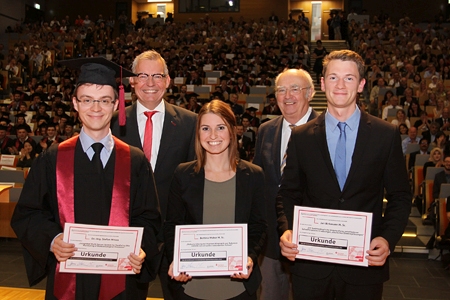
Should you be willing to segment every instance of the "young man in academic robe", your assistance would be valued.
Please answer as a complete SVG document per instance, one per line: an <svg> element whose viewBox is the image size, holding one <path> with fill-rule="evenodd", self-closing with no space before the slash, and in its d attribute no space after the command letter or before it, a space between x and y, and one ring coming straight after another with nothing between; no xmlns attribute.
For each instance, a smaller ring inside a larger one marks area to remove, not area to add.
<svg viewBox="0 0 450 300"><path fill-rule="evenodd" d="M118 105L115 78L116 68L101 59L84 59L74 63L66 62L69 67L81 66L81 73L72 99L74 107L78 112L83 125L80 135L52 146L35 160L12 218L11 225L24 248L24 257L30 286L35 284L47 277L46 299L146 299L149 281L153 280L155 275L150 265L150 260L158 251L156 236L161 225L159 207L153 176L149 163L142 151L126 144L112 136L109 128L111 118ZM63 242L64 235L63 230L65 222L100 225L142 227L144 231L140 254L132 254L128 256L134 275L76 274L59 272L59 264L69 259L77 249L74 244Z"/></svg>

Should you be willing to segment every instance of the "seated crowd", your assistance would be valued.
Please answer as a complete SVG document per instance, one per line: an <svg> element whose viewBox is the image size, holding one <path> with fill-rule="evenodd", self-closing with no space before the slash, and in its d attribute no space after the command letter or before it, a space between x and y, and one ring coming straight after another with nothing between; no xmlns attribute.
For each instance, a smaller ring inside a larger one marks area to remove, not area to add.
<svg viewBox="0 0 450 300"><path fill-rule="evenodd" d="M309 24L302 18L277 21L233 19L213 21L209 16L183 24L175 22L170 18L163 24L149 25L140 18L136 24L121 24L118 34L114 34L114 18L105 19L100 14L96 21L90 21L88 15L83 19L79 16L73 23L68 16L59 21L28 23L18 24L12 31L23 37L7 49L0 45L0 58L2 70L7 70L11 89L11 103L1 106L0 137L2 153L19 154L23 166L28 166L33 157L51 145L78 133L81 123L70 101L77 73L62 67L57 61L79 57L104 56L129 70L137 55L149 49L156 49L166 61L171 82L166 92L165 101L198 113L202 105L212 99L220 99L229 103L238 120L237 130L240 158L251 160L259 126L266 116L281 114L273 94L274 78L286 68L300 68L310 71ZM450 31L439 16L423 30L406 17L395 23L384 13L362 24L349 19L345 36L350 47L362 56L366 64L366 101L368 113L378 116L398 126L401 134L405 136L403 147L405 155L409 144L427 145L427 150L440 151L441 157L438 162L431 154L430 163L442 166L445 157L450 156L449 130L450 88ZM245 100L255 86L266 87L265 101L267 106L256 107L249 105ZM207 98L194 92L192 86L207 85L207 71L221 71L221 75L212 87ZM32 135L43 136L39 143L33 142ZM125 91L133 93L131 86L125 83ZM9 141L7 135L16 135L16 139ZM30 124L35 124L32 131Z"/></svg>

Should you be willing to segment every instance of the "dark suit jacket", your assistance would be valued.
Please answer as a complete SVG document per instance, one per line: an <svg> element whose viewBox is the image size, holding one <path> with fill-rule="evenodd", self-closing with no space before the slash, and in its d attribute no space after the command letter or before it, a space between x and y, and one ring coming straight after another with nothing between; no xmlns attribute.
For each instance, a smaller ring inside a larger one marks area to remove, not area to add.
<svg viewBox="0 0 450 300"><path fill-rule="evenodd" d="M255 293L258 288L261 281L261 276L258 264L258 257L266 239L267 224L265 207L260 203L264 201L264 193L263 189L264 179L263 171L257 166L240 159L236 172L236 192L235 215L235 223L248 223L248 256L252 258L254 265L252 273L249 279L243 282L249 294ZM171 263L173 259L173 251L176 225L197 224L203 224L203 203L205 174L202 168L198 174L194 172L196 161L180 164L176 170L174 176L170 189L167 219L164 225L165 245L166 255ZM179 282L174 282L174 284L181 286Z"/></svg>
<svg viewBox="0 0 450 300"><path fill-rule="evenodd" d="M280 259L279 235L277 229L276 199L281 180L280 168L281 162L281 146L282 128L283 116L279 116L269 121L264 123L260 126L256 142L255 153L253 163L263 168L265 175L264 193L266 197L268 229L268 236L264 252L264 255L273 259ZM308 120L309 121L319 116L313 109Z"/></svg>
<svg viewBox="0 0 450 300"><path fill-rule="evenodd" d="M411 153L410 152L410 156L408 162L408 169L410 170L415 166L416 156L418 154L420 154L420 151L416 151ZM430 154L428 150L426 154Z"/></svg>
<svg viewBox="0 0 450 300"><path fill-rule="evenodd" d="M434 143L434 140L432 141L430 130L429 130L422 132L422 138L424 138L428 140L428 141L430 145L433 141Z"/></svg>
<svg viewBox="0 0 450 300"><path fill-rule="evenodd" d="M433 187L433 198L438 200L440 192L441 184L446 183L447 183L446 175L445 171L438 172L435 176Z"/></svg>
<svg viewBox="0 0 450 300"><path fill-rule="evenodd" d="M243 159L248 160L248 158L247 153L251 150L252 146L252 143L250 138L244 135L240 138L242 138L242 143L240 148L238 143L238 149L240 158ZM240 137L238 136L237 137L239 142Z"/></svg>
<svg viewBox="0 0 450 300"><path fill-rule="evenodd" d="M9 148L14 146L14 141L10 138L7 136L5 136L5 137L1 143L0 144L0 150L1 154L11 154L8 148Z"/></svg>
<svg viewBox="0 0 450 300"><path fill-rule="evenodd" d="M442 117L440 118L435 119L435 123L436 121L439 125L441 129L442 128L444 124L444 120ZM447 122L450 122L450 118L449 119L448 117Z"/></svg>
<svg viewBox="0 0 450 300"><path fill-rule="evenodd" d="M352 161L347 180L341 192L328 150L325 126L325 113L304 125L294 129L288 146L287 161L277 199L277 208L280 233L292 228L294 205L333 209L372 212L373 218L371 234L372 238L380 236L387 240L391 253L402 235L410 213L412 197L401 147L401 139L396 127L389 123L362 112ZM358 285L381 283L389 279L388 259L382 267L360 267L310 261L297 259L291 270L295 275L317 279L326 278L335 268L345 282ZM383 195L388 201L383 217Z"/></svg>
<svg viewBox="0 0 450 300"><path fill-rule="evenodd" d="M160 208L163 221L166 215L167 202L170 185L174 170L180 163L193 160L195 155L194 147L196 118L195 114L184 109L172 105L165 102L165 115L163 128L157 160L154 170L154 176L160 202ZM125 126L120 127L118 121L118 112L115 113L111 122L111 126L112 134L128 144L143 149L139 135L136 110L136 104L126 108L126 116L127 120Z"/></svg>

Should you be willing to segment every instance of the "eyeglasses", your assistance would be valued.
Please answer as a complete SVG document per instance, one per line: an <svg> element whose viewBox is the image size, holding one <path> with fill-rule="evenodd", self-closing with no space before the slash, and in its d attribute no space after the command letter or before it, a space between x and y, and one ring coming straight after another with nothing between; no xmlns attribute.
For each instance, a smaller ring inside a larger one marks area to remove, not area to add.
<svg viewBox="0 0 450 300"><path fill-rule="evenodd" d="M155 82L159 82L163 81L166 76L168 75L164 74L158 73L153 74L139 73L138 72L137 77L140 82L148 82L146 81L150 78L148 77L152 77Z"/></svg>
<svg viewBox="0 0 450 300"><path fill-rule="evenodd" d="M299 94L302 90L311 88L309 87L303 87L295 86L295 85L288 88L281 86L276 88L276 93L279 95L286 95L287 91L291 92L290 93L290 94L295 95Z"/></svg>
<svg viewBox="0 0 450 300"><path fill-rule="evenodd" d="M109 99L102 99L98 100L87 98L80 99L76 98L77 102L78 102L82 105L88 107L86 106L90 106L94 105L95 102L99 103L99 105L103 107L107 107L115 103L115 100Z"/></svg>

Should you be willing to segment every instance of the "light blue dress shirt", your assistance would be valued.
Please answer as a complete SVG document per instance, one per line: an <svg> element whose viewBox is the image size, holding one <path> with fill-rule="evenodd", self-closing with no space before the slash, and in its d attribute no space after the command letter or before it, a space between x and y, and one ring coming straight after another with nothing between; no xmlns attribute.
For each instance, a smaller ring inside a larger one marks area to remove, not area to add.
<svg viewBox="0 0 450 300"><path fill-rule="evenodd" d="M105 167L111 155L112 151L114 147L114 141L110 130L109 134L99 141L104 146L100 154L101 162L102 160L103 167ZM82 127L79 137L83 150L91 161L95 152L91 146L93 146L91 145L97 142L94 140L84 132L84 130Z"/></svg>
<svg viewBox="0 0 450 300"><path fill-rule="evenodd" d="M345 130L346 134L346 173L347 177L352 162L352 158L355 146L361 116L362 115L357 105L355 112L345 122L347 125ZM339 121L334 117L327 111L325 115L325 121L326 137L327 141L328 149L333 166L335 166L335 155L337 143L340 135L340 130L338 126Z"/></svg>

